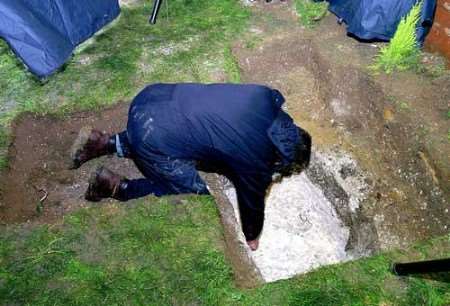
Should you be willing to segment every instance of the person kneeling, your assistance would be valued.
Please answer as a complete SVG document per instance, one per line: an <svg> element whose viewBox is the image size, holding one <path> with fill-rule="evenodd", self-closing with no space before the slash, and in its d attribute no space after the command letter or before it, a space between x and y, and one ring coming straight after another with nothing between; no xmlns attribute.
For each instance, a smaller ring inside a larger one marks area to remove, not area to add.
<svg viewBox="0 0 450 306"><path fill-rule="evenodd" d="M87 127L81 129L72 149L73 168L77 168L89 160L109 154L132 159L145 178L129 180L102 166L91 176L85 198L90 201L99 201L104 198L112 198L122 201L139 198L151 194L158 196L189 193L209 194L208 189L197 170L217 173L225 176L232 182L236 189L243 232L250 248L256 250L259 244L258 238L263 227L266 192L272 182L272 177L276 173L286 176L302 170L308 166L311 152L311 137L306 131L295 125L290 116L283 111L281 107L285 100L279 91L262 85L214 84L191 84L150 84L134 98L130 106L126 130L114 135Z"/></svg>

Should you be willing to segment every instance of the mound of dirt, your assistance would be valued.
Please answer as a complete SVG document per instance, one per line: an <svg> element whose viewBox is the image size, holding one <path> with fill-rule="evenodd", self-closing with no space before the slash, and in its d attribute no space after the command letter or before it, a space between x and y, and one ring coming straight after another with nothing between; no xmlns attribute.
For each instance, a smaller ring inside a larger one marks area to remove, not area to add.
<svg viewBox="0 0 450 306"><path fill-rule="evenodd" d="M81 127L88 125L109 132L117 132L125 128L128 108L128 103L121 103L100 113L90 112L82 112L73 114L65 118L47 117L41 117L30 114L24 114L13 123L13 142L9 149L9 168L1 174L2 178L0 182L0 223L18 223L36 219L38 216L40 222L50 222L57 219L67 212L84 205L84 193L90 173L94 170L95 166L105 162L105 158L87 164L77 170L69 170L70 162L69 150ZM137 171L129 161L118 162L114 159L108 160L108 166L119 172L129 176L138 175Z"/></svg>

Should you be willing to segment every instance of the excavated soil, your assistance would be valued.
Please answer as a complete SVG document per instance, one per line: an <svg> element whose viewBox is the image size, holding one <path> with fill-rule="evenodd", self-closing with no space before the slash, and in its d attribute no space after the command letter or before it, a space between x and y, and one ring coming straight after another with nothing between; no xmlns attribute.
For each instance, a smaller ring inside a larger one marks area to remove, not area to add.
<svg viewBox="0 0 450 306"><path fill-rule="evenodd" d="M13 141L9 150L9 169L3 173L0 183L0 223L17 223L29 221L54 222L64 214L84 205L83 195L87 185L87 181L96 164L100 165L110 158L103 158L84 166L77 170L69 170L70 163L69 156L70 148L80 128L87 125L106 131L117 132L125 127L128 108L128 103L120 103L113 107L99 112L83 112L73 114L66 118L42 117L29 114L22 114L13 125ZM122 173L132 176L138 174L129 161L118 163L109 160L108 166Z"/></svg>

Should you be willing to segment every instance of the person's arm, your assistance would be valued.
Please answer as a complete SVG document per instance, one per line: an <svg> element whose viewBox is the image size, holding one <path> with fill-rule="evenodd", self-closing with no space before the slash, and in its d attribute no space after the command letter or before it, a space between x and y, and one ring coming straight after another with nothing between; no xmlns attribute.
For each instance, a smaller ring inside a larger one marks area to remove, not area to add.
<svg viewBox="0 0 450 306"><path fill-rule="evenodd" d="M270 184L271 179L267 176L241 176L233 181L237 194L238 203L242 226L242 229L248 245L253 250L257 250L259 236L263 228L264 220L265 198L267 188Z"/></svg>

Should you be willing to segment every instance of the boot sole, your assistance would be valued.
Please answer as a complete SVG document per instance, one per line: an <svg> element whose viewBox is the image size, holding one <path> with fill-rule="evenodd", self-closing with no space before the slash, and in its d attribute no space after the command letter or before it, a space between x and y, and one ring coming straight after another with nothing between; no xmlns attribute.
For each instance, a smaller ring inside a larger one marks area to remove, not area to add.
<svg viewBox="0 0 450 306"><path fill-rule="evenodd" d="M93 196L91 190L95 190L97 182L97 178L103 170L103 167L98 167L91 175L88 181L89 183L88 189L86 191L85 195L85 199L92 202L97 202L101 201L102 198L101 197Z"/></svg>
<svg viewBox="0 0 450 306"><path fill-rule="evenodd" d="M79 156L83 148L87 143L89 139L89 137L93 129L93 128L89 126L84 126L86 127L81 128L78 135L73 144L71 148L70 153L71 162L70 169L75 169L79 168L82 164L79 160Z"/></svg>

